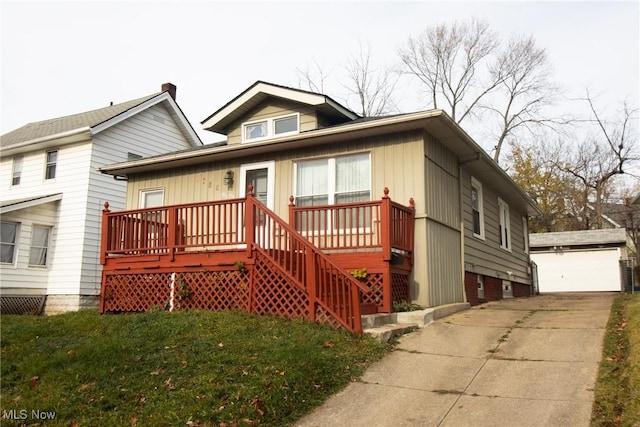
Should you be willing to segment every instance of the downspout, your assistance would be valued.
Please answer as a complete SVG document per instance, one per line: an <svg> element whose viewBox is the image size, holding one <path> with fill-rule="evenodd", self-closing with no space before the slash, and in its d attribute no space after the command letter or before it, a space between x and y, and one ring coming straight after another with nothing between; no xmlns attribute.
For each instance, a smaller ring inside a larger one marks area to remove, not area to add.
<svg viewBox="0 0 640 427"><path fill-rule="evenodd" d="M463 193L462 174L462 164L461 161L458 165L459 198L460 231L460 239L461 261L461 280L462 288L463 302L467 302L465 282L465 248L464 225Z"/></svg>
<svg viewBox="0 0 640 427"><path fill-rule="evenodd" d="M463 184L462 180L463 174L462 166L468 163L478 161L481 159L481 153L477 151L474 155L468 158L460 160L458 164L459 197L460 232L461 267L461 282L462 286L463 302L467 302L465 280L465 231L464 227L463 188Z"/></svg>

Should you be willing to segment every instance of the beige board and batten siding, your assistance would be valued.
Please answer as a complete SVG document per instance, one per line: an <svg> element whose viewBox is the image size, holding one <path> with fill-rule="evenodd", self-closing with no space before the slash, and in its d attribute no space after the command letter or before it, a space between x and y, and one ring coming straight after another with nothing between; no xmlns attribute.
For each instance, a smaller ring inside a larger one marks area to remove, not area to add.
<svg viewBox="0 0 640 427"><path fill-rule="evenodd" d="M349 141L295 150L274 152L268 157L264 155L219 163L214 161L197 166L153 172L130 176L128 182L127 209L138 208L139 191L158 187L164 189L165 205L189 203L210 200L221 200L238 197L239 169L241 164L275 160L275 212L288 221L289 196L294 192L293 174L295 162L369 152L371 157L371 200L379 200L383 195L384 188L388 187L392 201L407 205L412 197L415 202L417 218L414 251L415 260L412 295L419 299L415 301L423 305L435 305L434 301L461 301L455 290L450 289L451 283L460 284L460 257L441 252L432 255L437 259L446 259L446 267L436 271L427 270L426 263L428 250L425 190L425 135L420 131L356 139ZM450 183L455 178L449 177L446 181L446 188L434 188L430 194L437 203L443 203L437 196L448 192L447 197L458 198L458 187ZM460 252L460 238L449 236L450 229L437 234L431 241L431 245L436 245L442 238L447 240L446 246ZM437 214L440 220L455 223L459 214L455 214L455 209ZM233 171L235 179L234 187L228 191L222 180L227 170ZM428 272L434 282L442 284L443 290L436 290L434 297L429 297L429 283ZM450 170L454 163L451 152L442 152ZM432 202L432 210L441 209ZM431 225L432 229L438 232L437 225ZM438 174L437 167L432 173Z"/></svg>
<svg viewBox="0 0 640 427"><path fill-rule="evenodd" d="M214 161L196 166L131 175L128 181L126 209L137 209L140 191L158 188L164 189L164 205L180 204L213 200L222 200L239 197L240 165L274 160L275 166L274 211L282 217L288 219L289 196L294 193L293 172L296 162L301 161L340 156L367 152L371 154L371 200L377 200L382 197L385 186L390 188L390 197L395 201L407 205L410 198L414 198L419 209L424 210L424 202L420 194L424 194L424 181L418 178L422 168L420 161L422 157L422 135L414 132L401 135L383 136L353 140L346 143L330 144L295 150L280 151L253 157L219 162ZM229 169L234 173L234 188L228 189L224 182L224 176Z"/></svg>
<svg viewBox="0 0 640 427"><path fill-rule="evenodd" d="M279 117L295 114L299 114L299 131L303 132L318 129L318 121L316 115L316 111L311 107L302 106L297 103L288 102L283 100L271 99L260 104L240 120L233 123L230 127L227 136L227 143L230 145L242 143L242 126L244 123L258 121L264 119Z"/></svg>
<svg viewBox="0 0 640 427"><path fill-rule="evenodd" d="M424 164L426 180L426 205L424 217L418 216L417 221L425 221L424 237L416 237L416 247L422 238L425 242L426 272L429 292L428 299L420 296L417 303L429 306L436 306L464 301L464 294L462 270L462 251L460 225L460 200L459 169L457 156L428 133L425 137L425 145Z"/></svg>
<svg viewBox="0 0 640 427"><path fill-rule="evenodd" d="M484 222L484 240L473 235L471 196L471 174L462 168L463 196L463 209L465 233L464 241L465 251L465 270L471 272L519 283L530 284L531 280L529 269L529 255L525 251L523 222L522 218L526 211L521 211L517 205L509 204L511 243L511 251L500 248L498 201L499 196L506 200L492 187L491 183L478 180L482 186Z"/></svg>

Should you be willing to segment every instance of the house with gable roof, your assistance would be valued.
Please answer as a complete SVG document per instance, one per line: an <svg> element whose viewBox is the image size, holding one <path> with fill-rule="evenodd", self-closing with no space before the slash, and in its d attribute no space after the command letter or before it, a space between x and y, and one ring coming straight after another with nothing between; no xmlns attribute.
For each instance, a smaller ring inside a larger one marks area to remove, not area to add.
<svg viewBox="0 0 640 427"><path fill-rule="evenodd" d="M377 118L361 117L326 95L258 81L202 121L203 129L226 135L226 140L206 147L113 164L99 168L103 173L127 180L126 211L104 210L101 261L104 265L101 310L106 311L138 311L154 306L226 309L244 307L254 312L304 317L338 323L357 330L363 303L375 304L377 312L393 312L393 304L402 300L428 307L465 302L473 304L505 297L531 295L533 287L527 237L527 216L540 214L536 205L457 123L440 109ZM157 199L159 206L142 211L138 201L147 196Z"/></svg>
<svg viewBox="0 0 640 427"><path fill-rule="evenodd" d="M174 151L201 147L202 143L175 101L176 87L169 83L162 85L161 92L94 110L28 124L1 136L0 183L0 211L1 219L0 300L2 313L38 312L44 307L45 314L98 306L102 268L99 262L100 212L106 199L116 210L125 208L126 182L100 173L97 169L108 164L135 160Z"/></svg>

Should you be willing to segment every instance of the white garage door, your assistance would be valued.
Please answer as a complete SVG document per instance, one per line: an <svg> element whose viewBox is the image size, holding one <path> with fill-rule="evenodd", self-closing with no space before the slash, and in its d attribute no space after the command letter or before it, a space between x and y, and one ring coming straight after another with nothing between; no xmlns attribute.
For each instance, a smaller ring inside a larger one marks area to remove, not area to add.
<svg viewBox="0 0 640 427"><path fill-rule="evenodd" d="M588 291L621 291L619 263L620 256L619 249L615 249L580 251L566 251L555 253L532 253L531 258L538 265L539 292L565 292Z"/></svg>

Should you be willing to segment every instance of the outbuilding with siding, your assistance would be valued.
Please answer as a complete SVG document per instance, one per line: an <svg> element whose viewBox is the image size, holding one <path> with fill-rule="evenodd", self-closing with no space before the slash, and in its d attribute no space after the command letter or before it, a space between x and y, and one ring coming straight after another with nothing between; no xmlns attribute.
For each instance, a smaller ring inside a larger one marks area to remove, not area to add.
<svg viewBox="0 0 640 427"><path fill-rule="evenodd" d="M538 233L529 235L532 261L537 265L539 288L539 292L594 292L611 291L618 292L622 290L620 270L620 261L626 258L626 231L622 228L609 229L543 233Z"/></svg>

